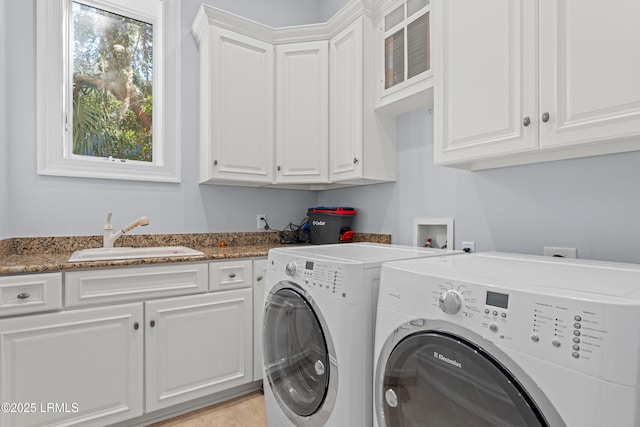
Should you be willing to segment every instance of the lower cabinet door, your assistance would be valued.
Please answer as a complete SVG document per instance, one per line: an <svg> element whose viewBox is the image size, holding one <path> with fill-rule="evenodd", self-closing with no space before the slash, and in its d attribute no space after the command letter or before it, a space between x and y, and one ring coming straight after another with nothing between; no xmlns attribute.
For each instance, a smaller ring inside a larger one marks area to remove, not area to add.
<svg viewBox="0 0 640 427"><path fill-rule="evenodd" d="M267 268L267 258L263 259L258 259L253 261L254 282L253 293L254 321L254 330L253 328L254 338L253 342L254 348L254 372L253 381L263 380L262 334L262 328L265 297L264 292Z"/></svg>
<svg viewBox="0 0 640 427"><path fill-rule="evenodd" d="M143 303L132 304L12 318L0 320L0 401L3 405L0 415L0 426L12 427L61 425L104 426L142 415L143 411Z"/></svg>
<svg viewBox="0 0 640 427"><path fill-rule="evenodd" d="M253 378L252 289L248 288L146 302L146 411L149 412L221 391L250 382Z"/></svg>

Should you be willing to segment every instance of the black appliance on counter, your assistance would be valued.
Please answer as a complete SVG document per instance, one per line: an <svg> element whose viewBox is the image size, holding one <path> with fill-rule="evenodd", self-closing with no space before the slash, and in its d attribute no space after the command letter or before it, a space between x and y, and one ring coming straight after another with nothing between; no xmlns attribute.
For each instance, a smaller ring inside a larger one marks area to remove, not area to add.
<svg viewBox="0 0 640 427"><path fill-rule="evenodd" d="M329 207L319 206L314 208L309 208L307 211L309 230L309 242L313 244L325 244L346 243L351 242L355 232L351 230L351 226L353 219L356 214L356 210L351 207Z"/></svg>

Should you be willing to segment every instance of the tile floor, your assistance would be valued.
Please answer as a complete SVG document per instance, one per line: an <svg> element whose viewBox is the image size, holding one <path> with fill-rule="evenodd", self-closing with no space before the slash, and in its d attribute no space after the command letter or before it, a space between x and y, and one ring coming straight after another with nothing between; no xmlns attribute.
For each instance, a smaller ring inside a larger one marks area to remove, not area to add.
<svg viewBox="0 0 640 427"><path fill-rule="evenodd" d="M262 391L257 391L252 393L218 404L207 407L173 418L154 424L148 427L267 427L264 397Z"/></svg>

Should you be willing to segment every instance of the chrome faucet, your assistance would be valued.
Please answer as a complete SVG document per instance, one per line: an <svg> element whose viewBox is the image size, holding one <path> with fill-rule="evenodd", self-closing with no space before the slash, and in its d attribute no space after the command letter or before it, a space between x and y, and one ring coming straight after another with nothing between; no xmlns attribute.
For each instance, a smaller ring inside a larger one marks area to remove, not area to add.
<svg viewBox="0 0 640 427"><path fill-rule="evenodd" d="M103 239L103 247L108 248L113 247L115 241L124 234L136 227L141 226L145 226L149 224L149 219L145 216L141 217L137 220L116 232L117 233L113 233L113 229L111 223L112 212L108 212L106 222L104 226Z"/></svg>

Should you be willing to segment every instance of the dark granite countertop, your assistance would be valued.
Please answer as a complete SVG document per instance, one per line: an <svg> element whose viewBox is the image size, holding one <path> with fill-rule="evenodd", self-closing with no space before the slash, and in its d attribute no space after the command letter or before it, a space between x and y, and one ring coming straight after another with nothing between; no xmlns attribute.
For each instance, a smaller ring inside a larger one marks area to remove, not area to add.
<svg viewBox="0 0 640 427"><path fill-rule="evenodd" d="M155 235L124 235L116 242L116 246L131 247L176 246L184 246L204 252L202 256L195 256L96 261L88 262L67 262L74 250L102 247L102 236L77 236L11 238L0 241L0 275L28 273L35 273L143 265L183 262L197 262L226 259L266 257L270 248L281 246L278 232L240 232L234 233L159 234ZM385 243L391 243L391 236L387 234L356 233L353 241Z"/></svg>

